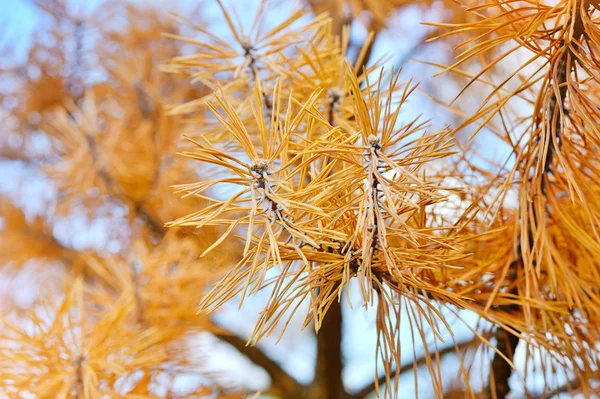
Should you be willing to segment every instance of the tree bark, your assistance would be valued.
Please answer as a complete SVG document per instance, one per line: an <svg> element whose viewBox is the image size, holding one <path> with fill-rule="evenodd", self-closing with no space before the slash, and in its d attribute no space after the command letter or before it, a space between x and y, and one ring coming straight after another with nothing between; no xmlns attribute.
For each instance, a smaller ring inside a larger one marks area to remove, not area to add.
<svg viewBox="0 0 600 399"><path fill-rule="evenodd" d="M490 377L490 384L488 387L488 398L503 399L510 393L509 380L513 370L511 365L501 356L495 354L493 358L491 367L492 373ZM502 329L497 329L495 334L497 341L496 347L498 351L512 361L516 349L520 338Z"/></svg>
<svg viewBox="0 0 600 399"><path fill-rule="evenodd" d="M316 337L317 343L317 353L315 369L315 377L308 397L315 399L338 399L347 398L342 379L343 362L342 357L342 322L341 305L336 299L330 307L325 316L320 329Z"/></svg>

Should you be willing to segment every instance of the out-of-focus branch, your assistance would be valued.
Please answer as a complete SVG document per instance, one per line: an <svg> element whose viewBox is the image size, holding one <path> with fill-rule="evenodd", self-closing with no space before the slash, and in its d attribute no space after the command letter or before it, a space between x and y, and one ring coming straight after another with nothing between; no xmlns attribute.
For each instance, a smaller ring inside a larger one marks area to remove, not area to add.
<svg viewBox="0 0 600 399"><path fill-rule="evenodd" d="M34 258L39 258L59 260L67 264L78 265L78 252L71 248L60 243L54 236L45 219L39 216L30 221L23 212L10 198L0 195L0 214L6 217L5 224L0 230L0 257L1 261L16 261L20 264L29 259Z"/></svg>
<svg viewBox="0 0 600 399"><path fill-rule="evenodd" d="M232 346L238 351L250 359L255 364L261 367L267 372L270 377L272 385L270 391L275 394L279 394L283 397L288 397L292 398L300 397L305 387L284 371L280 365L269 357L265 355L263 351L256 347L248 346L246 341L231 332L214 333L216 337Z"/></svg>
<svg viewBox="0 0 600 399"><path fill-rule="evenodd" d="M354 399L363 399L375 391L375 387L383 385L386 383L387 379L386 375L384 374L379 376L378 380L366 386L356 393L350 396ZM437 352L437 356L442 357L460 350L465 349L472 345L478 341L472 340L457 343L456 346L452 345L448 346L437 351ZM428 358L434 358L436 355L434 351L434 353L424 354L411 363L405 365L400 368L399 373L400 374L413 370L414 367L426 364Z"/></svg>
<svg viewBox="0 0 600 399"><path fill-rule="evenodd" d="M112 177L99 163L99 158L97 148L95 141L92 137L87 136L88 150L97 168L97 175L104 183L110 195L120 200L136 215L145 222L152 232L162 237L167 231L163 223L156 218L149 212L145 209L145 205L143 203L135 201L120 191L117 184Z"/></svg>
<svg viewBox="0 0 600 399"><path fill-rule="evenodd" d="M27 167L35 168L39 168L38 162L34 159L30 159L26 156L21 153L17 152L9 151L2 151L0 154L0 162L17 162L22 164Z"/></svg>
<svg viewBox="0 0 600 399"><path fill-rule="evenodd" d="M324 12L328 13L332 21L332 30L334 36L341 37L344 25L350 25L352 22L352 18L351 14L346 14L344 8L340 6L339 2L328 0L308 0L308 3L316 16Z"/></svg>
<svg viewBox="0 0 600 399"><path fill-rule="evenodd" d="M576 381L570 381L558 387L547 393L543 393L536 396L531 397L531 399L551 399L556 396L562 393L569 393L571 394L578 390L580 386L580 383Z"/></svg>
<svg viewBox="0 0 600 399"><path fill-rule="evenodd" d="M86 137L88 151L96 169L96 174L105 186L109 194L114 198L119 200L127 206L135 217L142 220L145 225L157 236L162 237L166 234L167 230L163 223L145 208L145 204L128 197L120 188L118 183L101 164L98 148L93 137ZM232 334L217 334L219 339L233 346L255 364L264 369L270 376L273 382L273 392L284 396L289 392L305 392L306 388L289 375L274 361L267 356L263 351L256 347L247 347L245 341ZM63 256L63 260L71 264L76 257L77 252L70 248L63 246L53 235L41 236L35 232L31 234L36 234L35 238L41 240L58 249ZM21 154L13 152L0 153L0 161L15 162L20 162L37 169L44 163L33 159L29 159ZM138 309L138 321L144 323L143 306L138 291L136 297ZM133 270L134 283L137 291L138 283Z"/></svg>
<svg viewBox="0 0 600 399"><path fill-rule="evenodd" d="M394 62L394 71L398 71L426 45L429 44L426 40L426 38L424 38L415 43L408 51L401 55L401 57Z"/></svg>
<svg viewBox="0 0 600 399"><path fill-rule="evenodd" d="M358 55L355 64L357 66L358 76L361 76L363 73L363 68L366 67L371 58L374 45L377 38L377 33L375 33L370 41L367 42L366 46Z"/></svg>

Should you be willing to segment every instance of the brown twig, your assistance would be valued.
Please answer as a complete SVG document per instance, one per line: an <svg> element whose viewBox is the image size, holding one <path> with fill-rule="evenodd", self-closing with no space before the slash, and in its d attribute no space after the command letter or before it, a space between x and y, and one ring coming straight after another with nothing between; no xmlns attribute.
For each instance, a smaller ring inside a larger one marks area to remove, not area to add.
<svg viewBox="0 0 600 399"><path fill-rule="evenodd" d="M354 399L363 399L375 391L376 386L380 386L385 384L387 380L387 376L382 373L377 380L362 388L362 389L351 396ZM427 359L436 356L436 353L430 353L428 354L424 354L412 362L401 367L398 374L402 374L413 370L417 366L421 366L427 363ZM477 341L473 340L467 341L448 346L437 351L437 356L442 357L455 352L459 350L467 348Z"/></svg>
<svg viewBox="0 0 600 399"><path fill-rule="evenodd" d="M530 399L550 399L562 393L568 393L572 394L580 388L580 383L576 381L570 381L556 388L547 393L543 393L533 397Z"/></svg>
<svg viewBox="0 0 600 399"><path fill-rule="evenodd" d="M358 78L361 77L364 73L372 55L373 48L377 38L377 32L374 32L372 39L368 43L366 48L364 51L364 56L360 57L363 51L359 51L357 58L354 63L356 68Z"/></svg>
<svg viewBox="0 0 600 399"><path fill-rule="evenodd" d="M487 388L488 397L492 397L498 399L504 399L510 392L509 380L513 370L511 366L504 357L500 356L494 351L491 367L490 383ZM495 331L495 337L497 341L496 347L497 351L501 353L508 359L512 361L520 339L516 336L500 328Z"/></svg>
<svg viewBox="0 0 600 399"><path fill-rule="evenodd" d="M270 377L272 386L270 391L288 397L299 397L305 389L305 387L284 371L279 364L267 356L263 351L256 347L248 346L246 341L231 332L215 332L215 336L222 341L227 343L235 348L239 352L247 357L255 364L263 368Z"/></svg>

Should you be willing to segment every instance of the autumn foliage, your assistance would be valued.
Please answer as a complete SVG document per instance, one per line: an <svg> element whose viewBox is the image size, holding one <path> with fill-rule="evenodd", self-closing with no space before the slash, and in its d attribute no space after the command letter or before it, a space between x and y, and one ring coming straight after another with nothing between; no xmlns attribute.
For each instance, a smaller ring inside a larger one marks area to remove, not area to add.
<svg viewBox="0 0 600 399"><path fill-rule="evenodd" d="M417 394L424 380L434 398L551 398L563 393L594 398L599 380L600 266L600 37L598 4L587 0L563 0L545 3L513 0L441 1L312 0L294 4L260 1L252 15L236 3L216 0L177 13L107 1L94 13L76 12L68 1L39 1L35 8L45 19L44 29L35 33L25 63L9 63L1 69L1 163L22 170L23 180L38 179L55 197L31 198L18 183L0 197L0 255L3 284L0 330L0 398L221 398L244 397L321 398L409 397ZM375 46L383 35L396 29L392 16L434 7L443 10L416 47L425 58L410 63L433 69L444 90L422 87L386 55L378 55ZM352 390L344 378L343 322L350 309L375 313L374 383ZM295 329L313 331L317 355L311 384L301 382L267 354L266 345L285 339ZM271 383L262 390L247 388L236 375L221 376L208 366L216 353L195 343L206 334L233 347L268 375ZM227 303L244 304L254 297L263 298L249 336L227 329L217 318ZM357 27L371 31L358 45L352 31ZM426 50L431 43L446 46L450 55ZM207 23L205 12L212 6L220 23ZM421 116L409 108L416 103L431 105ZM17 291L30 290L30 300L18 300ZM192 384L181 384L182 376L193 376ZM43 210L28 209L37 200Z"/></svg>

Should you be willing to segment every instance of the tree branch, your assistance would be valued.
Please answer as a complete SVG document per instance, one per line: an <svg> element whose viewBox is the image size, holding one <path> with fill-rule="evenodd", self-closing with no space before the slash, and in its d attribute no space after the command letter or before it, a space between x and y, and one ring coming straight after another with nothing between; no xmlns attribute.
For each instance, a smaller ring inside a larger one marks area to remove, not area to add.
<svg viewBox="0 0 600 399"><path fill-rule="evenodd" d="M88 146L88 150L95 166L97 169L97 175L104 183L110 195L122 201L130 210L135 215L136 215L143 220L153 233L161 237L165 235L167 230L163 223L158 220L149 212L145 208L143 203L132 200L131 198L121 192L118 187L118 183L113 179L109 172L104 169L100 163L96 143L93 137L89 136L86 136Z"/></svg>
<svg viewBox="0 0 600 399"><path fill-rule="evenodd" d="M267 356L263 351L256 347L248 346L246 341L231 332L214 332L213 334L220 340L227 343L244 355L255 364L263 368L270 377L272 386L271 391L279 394L285 397L298 397L306 388L283 370L279 364Z"/></svg>
<svg viewBox="0 0 600 399"><path fill-rule="evenodd" d="M547 197L547 190L548 178L552 171L553 160L556 149L554 139L559 142L561 138L563 127L561 115L564 109L567 92L566 82L569 69L567 62L569 50L565 47L556 63L551 63L549 91L550 95L548 106L548 112L545 120L549 122L550 130L546 135L548 142L545 152L539 155L544 162L541 172L540 190L543 197ZM492 360L490 379L486 391L490 397L497 399L504 399L510 392L509 380L513 370L510 364L498 353L494 353ZM502 329L497 329L495 333L498 351L508 359L512 361L520 338ZM510 275L509 280L515 280L518 274L518 266L523 267L523 250L519 244L517 251L517 258L511 263L509 271ZM534 232L529 224L527 233L528 237L528 250L531 251L535 244ZM533 225L537 226L540 219L539 208L534 206L532 215ZM501 309L508 311L518 311L519 307L515 304ZM517 286L513 285L509 293L515 296L519 294ZM535 176L529 178L530 185L534 180ZM563 40L560 47L564 47Z"/></svg>
<svg viewBox="0 0 600 399"><path fill-rule="evenodd" d="M504 399L510 392L509 380L513 370L511 366L504 357L498 355L498 353L494 352L491 368L490 382L486 390L489 397L500 399ZM506 358L512 361L520 339L516 336L502 329L498 328L495 332L495 336L497 340L496 348L498 352L502 353Z"/></svg>
<svg viewBox="0 0 600 399"><path fill-rule="evenodd" d="M556 388L547 393L542 393L536 396L533 396L532 399L550 399L562 393L568 393L572 394L580 388L580 383L576 381L570 381Z"/></svg>
<svg viewBox="0 0 600 399"><path fill-rule="evenodd" d="M354 399L364 399L370 394L375 391L375 387L384 385L387 380L386 374L381 374L377 380L364 387L356 393L351 396ZM436 352L432 353L424 354L412 362L401 367L398 374L401 374L413 370L417 366L421 366L426 364L428 358L436 356ZM458 343L456 345L451 345L442 349L437 351L437 355L441 357L445 356L451 353L455 353L457 349L460 350L467 348L473 344L475 340L472 339L468 341Z"/></svg>
<svg viewBox="0 0 600 399"><path fill-rule="evenodd" d="M315 368L315 377L313 383L311 398L320 399L339 399L347 397L343 384L342 377L343 364L342 357L342 321L341 306L340 302L336 299L332 303L323 319L321 326L316 336L317 344L317 356Z"/></svg>
<svg viewBox="0 0 600 399"><path fill-rule="evenodd" d="M367 65L371 57L374 45L377 38L377 34L375 33L372 38L367 44L366 48L360 50L360 51L355 62L357 69L359 78L363 74L363 70Z"/></svg>

